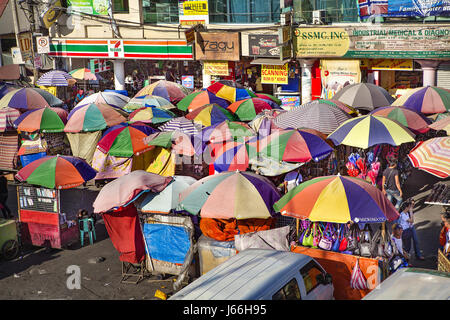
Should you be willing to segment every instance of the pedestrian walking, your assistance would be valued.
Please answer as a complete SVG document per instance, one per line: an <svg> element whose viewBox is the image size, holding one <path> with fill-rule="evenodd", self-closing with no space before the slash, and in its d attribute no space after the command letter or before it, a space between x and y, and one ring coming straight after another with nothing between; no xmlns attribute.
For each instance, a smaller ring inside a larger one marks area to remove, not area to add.
<svg viewBox="0 0 450 320"><path fill-rule="evenodd" d="M402 203L403 197L403 192L400 185L399 177L399 173L397 169L397 159L393 158L388 158L388 167L383 171L382 186L382 192L387 196L388 200L392 202L397 210L399 210ZM395 203L393 202L394 198L396 201Z"/></svg>
<svg viewBox="0 0 450 320"><path fill-rule="evenodd" d="M442 219L441 225L441 229L439 237L440 247L441 250L443 250L445 246L446 242L446 237L447 233L449 230L445 223L446 219L450 219L450 208L444 208L442 212L441 213L441 221Z"/></svg>
<svg viewBox="0 0 450 320"><path fill-rule="evenodd" d="M2 212L5 219L12 218L13 218L11 211L7 205L8 193L8 185L7 180L3 172L1 172L0 175L0 203Z"/></svg>
<svg viewBox="0 0 450 320"><path fill-rule="evenodd" d="M412 240L416 258L420 260L425 260L421 251L418 238L414 224L414 214L413 210L415 203L413 199L410 201L405 201L402 206L402 208L399 219L399 222L403 229L403 236L402 234L403 245L406 251L409 253L411 248L411 240Z"/></svg>

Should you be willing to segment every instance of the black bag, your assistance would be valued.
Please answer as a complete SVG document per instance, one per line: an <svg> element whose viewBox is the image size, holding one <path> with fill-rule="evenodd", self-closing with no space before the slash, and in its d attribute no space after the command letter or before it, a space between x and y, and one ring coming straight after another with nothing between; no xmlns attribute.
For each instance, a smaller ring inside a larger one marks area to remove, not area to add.
<svg viewBox="0 0 450 320"><path fill-rule="evenodd" d="M357 223L353 223L351 227L350 228L348 240L347 250L353 252L353 254L358 255L360 254L359 241L359 235L360 231L359 227Z"/></svg>
<svg viewBox="0 0 450 320"><path fill-rule="evenodd" d="M384 223L377 231L374 235L372 241L370 250L373 258L379 256L384 258L391 259L394 255L396 253L395 244L393 244L389 234L384 228ZM383 235L383 230L384 232L384 238Z"/></svg>

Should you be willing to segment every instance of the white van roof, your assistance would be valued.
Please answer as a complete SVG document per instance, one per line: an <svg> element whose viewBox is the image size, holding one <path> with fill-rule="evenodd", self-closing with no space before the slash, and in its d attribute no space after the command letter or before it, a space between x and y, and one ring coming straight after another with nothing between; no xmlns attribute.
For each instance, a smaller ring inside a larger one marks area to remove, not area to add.
<svg viewBox="0 0 450 320"><path fill-rule="evenodd" d="M381 283L362 299L365 300L450 300L450 273L433 270L417 268L403 268L398 270Z"/></svg>
<svg viewBox="0 0 450 320"><path fill-rule="evenodd" d="M298 273L301 268L313 258L302 254L291 252L261 249L248 249L239 253L208 272L169 298L172 299L197 300L251 300L260 299L274 283L279 283L280 287L285 284L281 282L287 280L286 282L293 278L293 274Z"/></svg>

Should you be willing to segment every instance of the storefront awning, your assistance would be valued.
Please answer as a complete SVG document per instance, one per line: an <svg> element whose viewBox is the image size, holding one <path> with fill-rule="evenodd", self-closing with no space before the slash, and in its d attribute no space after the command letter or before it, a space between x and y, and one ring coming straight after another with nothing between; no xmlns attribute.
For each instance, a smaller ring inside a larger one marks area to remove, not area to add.
<svg viewBox="0 0 450 320"><path fill-rule="evenodd" d="M263 65L261 64L270 65L283 65L287 63L290 59L284 59L284 60L268 58L258 58L249 63L255 65Z"/></svg>

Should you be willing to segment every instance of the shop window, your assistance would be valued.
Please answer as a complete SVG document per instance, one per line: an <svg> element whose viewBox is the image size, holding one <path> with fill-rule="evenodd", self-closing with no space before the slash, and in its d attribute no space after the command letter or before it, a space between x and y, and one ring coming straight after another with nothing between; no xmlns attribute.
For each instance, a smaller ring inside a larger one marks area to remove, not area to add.
<svg viewBox="0 0 450 320"><path fill-rule="evenodd" d="M129 13L129 9L128 0L113 0L112 5L113 3L113 13Z"/></svg>
<svg viewBox="0 0 450 320"><path fill-rule="evenodd" d="M240 23L244 24L253 23L277 23L280 19L280 0L209 0L209 19L210 23Z"/></svg>
<svg viewBox="0 0 450 320"><path fill-rule="evenodd" d="M306 295L319 285L319 283L317 280L317 276L322 273L322 271L318 265L313 261L310 261L307 265L303 267L300 271L304 281L306 291Z"/></svg>
<svg viewBox="0 0 450 320"><path fill-rule="evenodd" d="M294 277L291 281L290 281L272 296L272 300L301 300L300 290L299 289L297 281Z"/></svg>
<svg viewBox="0 0 450 320"><path fill-rule="evenodd" d="M293 16L294 22L301 23L312 23L312 11L319 10L325 11L324 21L325 23L342 22L359 22L358 0L293 0L294 14Z"/></svg>
<svg viewBox="0 0 450 320"><path fill-rule="evenodd" d="M143 0L143 13L144 23L154 24L161 23L165 23L172 24L170 23L179 24L179 0Z"/></svg>

